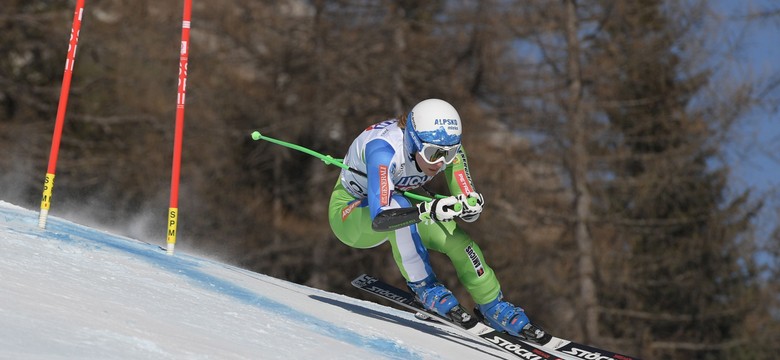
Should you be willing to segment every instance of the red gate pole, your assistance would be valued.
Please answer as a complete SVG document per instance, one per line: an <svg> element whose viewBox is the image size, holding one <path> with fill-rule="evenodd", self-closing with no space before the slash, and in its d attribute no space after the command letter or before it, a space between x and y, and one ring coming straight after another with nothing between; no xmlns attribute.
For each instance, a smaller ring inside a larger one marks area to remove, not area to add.
<svg viewBox="0 0 780 360"><path fill-rule="evenodd" d="M189 49L189 40L191 21L191 0L184 0L179 69L177 105L172 169L170 202L168 215L167 244L166 251L169 256L173 254L176 240L178 217L178 204L180 169L184 120L187 73Z"/></svg>
<svg viewBox="0 0 780 360"><path fill-rule="evenodd" d="M54 130L51 147L47 172L45 177L39 217L39 227L45 229L53 191L55 174L59 150L69 94L77 47L84 8L85 0L78 0L76 5L65 66Z"/></svg>

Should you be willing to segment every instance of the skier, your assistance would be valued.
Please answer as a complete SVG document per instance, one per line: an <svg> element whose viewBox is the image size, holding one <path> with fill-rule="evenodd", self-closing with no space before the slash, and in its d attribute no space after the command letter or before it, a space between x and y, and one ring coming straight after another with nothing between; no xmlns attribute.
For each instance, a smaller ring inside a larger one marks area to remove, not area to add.
<svg viewBox="0 0 780 360"><path fill-rule="evenodd" d="M493 270L488 266L480 248L455 222L456 217L468 222L476 221L483 209L483 196L474 190L467 164L466 154L461 144L462 123L455 108L444 100L428 99L419 103L405 116L381 122L368 127L352 143L343 162L354 170L342 170L330 198L329 221L334 234L344 243L355 248L372 248L389 240L396 263L411 290L426 308L446 317L459 303L452 292L439 282L429 262L428 249L446 254L454 265L460 281L469 292L488 325L500 331L519 337L529 320L523 310L503 300L500 285ZM452 196L425 202L413 201L396 192L419 188L440 172L444 171Z"/></svg>

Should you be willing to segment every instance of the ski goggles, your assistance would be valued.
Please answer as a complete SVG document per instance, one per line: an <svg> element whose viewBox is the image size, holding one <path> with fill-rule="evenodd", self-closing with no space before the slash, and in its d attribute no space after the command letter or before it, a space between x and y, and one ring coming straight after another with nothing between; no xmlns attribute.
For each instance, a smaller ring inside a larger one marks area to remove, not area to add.
<svg viewBox="0 0 780 360"><path fill-rule="evenodd" d="M422 148L420 152L422 156L423 160L429 164L433 165L443 160L446 164L450 164L455 158L458 152L460 145L461 144L457 144L452 146L443 146L432 144L427 143L423 143Z"/></svg>

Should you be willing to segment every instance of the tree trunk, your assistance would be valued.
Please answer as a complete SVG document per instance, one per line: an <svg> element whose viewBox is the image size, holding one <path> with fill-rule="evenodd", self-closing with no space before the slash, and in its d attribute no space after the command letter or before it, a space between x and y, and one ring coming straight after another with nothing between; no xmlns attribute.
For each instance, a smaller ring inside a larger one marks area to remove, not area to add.
<svg viewBox="0 0 780 360"><path fill-rule="evenodd" d="M591 195L587 184L588 156L586 144L586 130L584 114L580 110L582 85L580 63L580 44L577 36L578 26L575 0L565 0L566 27L565 32L568 53L567 64L568 89L569 95L566 104L567 119L570 123L571 149L569 169L575 194L574 201L575 216L574 227L574 232L579 254L578 272L579 270L580 301L584 315L584 326L585 342L591 342L598 338L598 321L596 288L594 278L593 245L588 226L591 208Z"/></svg>

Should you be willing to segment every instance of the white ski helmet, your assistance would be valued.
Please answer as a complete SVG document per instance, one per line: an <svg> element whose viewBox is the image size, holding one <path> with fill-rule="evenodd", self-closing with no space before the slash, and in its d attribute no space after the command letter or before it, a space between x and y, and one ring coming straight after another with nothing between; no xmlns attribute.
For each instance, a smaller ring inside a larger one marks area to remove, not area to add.
<svg viewBox="0 0 780 360"><path fill-rule="evenodd" d="M409 154L413 154L421 151L424 143L450 147L460 144L462 129L460 116L454 107L447 102L439 99L428 99L416 104L409 113L407 117L404 143Z"/></svg>

